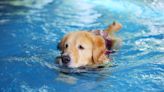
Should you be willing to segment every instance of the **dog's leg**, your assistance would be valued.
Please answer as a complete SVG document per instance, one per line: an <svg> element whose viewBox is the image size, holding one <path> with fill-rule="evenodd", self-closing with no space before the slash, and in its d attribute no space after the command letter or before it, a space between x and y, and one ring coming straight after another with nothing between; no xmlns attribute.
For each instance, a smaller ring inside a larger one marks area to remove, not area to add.
<svg viewBox="0 0 164 92"><path fill-rule="evenodd" d="M107 32L109 36L114 36L114 33L118 31L122 28L122 25L120 23L114 22L110 25L109 26L105 31L106 32Z"/></svg>
<svg viewBox="0 0 164 92"><path fill-rule="evenodd" d="M104 32L108 34L107 39L113 40L112 41L112 49L116 49L116 50L120 47L121 39L116 36L115 37L115 33L121 29L122 27L122 25L120 23L114 22L110 25L109 26Z"/></svg>

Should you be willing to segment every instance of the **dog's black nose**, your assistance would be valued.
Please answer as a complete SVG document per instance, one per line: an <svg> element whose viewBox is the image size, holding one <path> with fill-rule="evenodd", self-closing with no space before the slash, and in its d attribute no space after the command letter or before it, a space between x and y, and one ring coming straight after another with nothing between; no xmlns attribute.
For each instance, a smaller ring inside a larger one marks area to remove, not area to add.
<svg viewBox="0 0 164 92"><path fill-rule="evenodd" d="M67 64L70 62L71 58L67 55L63 55L62 58L62 63L66 65Z"/></svg>

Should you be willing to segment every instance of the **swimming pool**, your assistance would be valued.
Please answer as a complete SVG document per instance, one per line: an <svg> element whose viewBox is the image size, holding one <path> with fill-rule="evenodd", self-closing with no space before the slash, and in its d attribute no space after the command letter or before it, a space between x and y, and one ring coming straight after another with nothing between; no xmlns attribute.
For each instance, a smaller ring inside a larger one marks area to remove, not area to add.
<svg viewBox="0 0 164 92"><path fill-rule="evenodd" d="M140 0L136 1L126 0L59 0L12 0L7 0L3 1L0 1L0 62L0 92L65 92L139 92L160 92L164 91L164 9L164 2L161 0ZM112 62L117 66L106 69L102 71L78 74L62 74L57 71L54 62L55 57L60 53L56 48L57 44L64 34L76 30L83 30L104 29L115 20L123 24L123 28L116 34L123 39L122 48L116 53L112 54Z"/></svg>

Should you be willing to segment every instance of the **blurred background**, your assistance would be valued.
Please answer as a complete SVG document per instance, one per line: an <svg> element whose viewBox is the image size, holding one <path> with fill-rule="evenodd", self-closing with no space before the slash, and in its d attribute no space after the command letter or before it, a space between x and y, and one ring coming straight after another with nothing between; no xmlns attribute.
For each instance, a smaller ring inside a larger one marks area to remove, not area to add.
<svg viewBox="0 0 164 92"><path fill-rule="evenodd" d="M129 0L1 0L0 3L0 91L3 92L75 92L128 92L142 92L146 91L153 92L160 92L164 91L164 0L139 0L135 1ZM78 74L61 74L56 68L54 64L55 58L60 52L56 47L61 38L70 31L85 30L93 30L97 29L102 30L114 21L120 22L124 27L116 34L123 39L122 48L117 52L111 55L113 63L117 65L116 67L112 67L98 72Z"/></svg>

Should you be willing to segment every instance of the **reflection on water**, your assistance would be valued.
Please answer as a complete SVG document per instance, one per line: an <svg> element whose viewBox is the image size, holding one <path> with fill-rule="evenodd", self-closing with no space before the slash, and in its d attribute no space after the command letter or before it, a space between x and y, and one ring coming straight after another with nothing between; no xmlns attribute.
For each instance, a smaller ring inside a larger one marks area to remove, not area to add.
<svg viewBox="0 0 164 92"><path fill-rule="evenodd" d="M43 0L13 0L11 1L7 0L5 1L1 1L1 3L6 4L10 4L16 6L20 6L32 8L36 8L40 9L44 7L46 5L54 1L52 0L45 0L47 1Z"/></svg>
<svg viewBox="0 0 164 92"><path fill-rule="evenodd" d="M0 30L1 28L0 41L1 44L0 49L0 91L46 91L76 91L85 91L90 92L95 91L99 92L100 91L106 92L110 91L117 92L121 91L125 92L130 91L163 91L164 84L164 57L163 59L164 51L164 12L163 7L164 2L161 0L143 0L133 1L127 0L126 1L118 0L69 0L12 0L14 1L7 0L3 1L0 1ZM59 73L54 65L54 59L60 52L56 48L57 44L64 34L70 31L83 30L104 29L114 21L118 21L123 24L123 28L117 35L123 39L123 45L119 52L116 53L111 56L114 64L118 66L102 70L100 72L76 74L72 74L68 75Z"/></svg>

